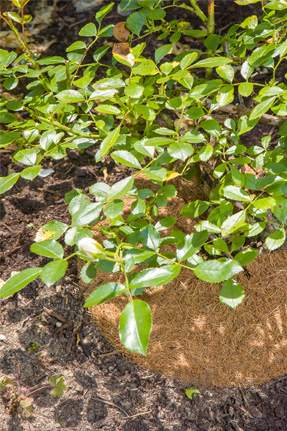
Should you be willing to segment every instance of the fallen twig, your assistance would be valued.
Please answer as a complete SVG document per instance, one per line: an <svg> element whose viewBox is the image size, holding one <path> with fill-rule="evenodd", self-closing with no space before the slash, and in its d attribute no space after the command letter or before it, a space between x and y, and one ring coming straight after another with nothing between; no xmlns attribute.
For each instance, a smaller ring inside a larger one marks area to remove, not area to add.
<svg viewBox="0 0 287 431"><path fill-rule="evenodd" d="M99 396L95 397L90 398L97 401L99 401L106 404L116 408L120 410L125 416L129 418L130 417L126 411L124 409L117 405L106 400Z"/></svg>

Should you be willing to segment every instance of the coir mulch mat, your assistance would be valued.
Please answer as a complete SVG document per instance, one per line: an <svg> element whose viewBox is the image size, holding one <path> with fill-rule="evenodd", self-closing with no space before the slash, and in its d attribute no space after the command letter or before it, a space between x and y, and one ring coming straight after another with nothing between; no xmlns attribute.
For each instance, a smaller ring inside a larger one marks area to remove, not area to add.
<svg viewBox="0 0 287 431"><path fill-rule="evenodd" d="M241 386L264 383L287 372L287 292L286 285L287 271L286 266L287 250L281 250L263 254L249 265L246 271L237 275L236 280L242 284L246 293L245 301L234 310L219 302L220 284L207 283L197 279L189 269L183 269L177 279L164 286L147 289L142 298L152 307L153 325L148 352L146 357L128 352L121 345L118 333L119 317L128 300L124 295L92 308L91 313L102 333L111 344L137 364L149 369L181 380L187 383L194 382L205 385L221 387ZM191 220L180 216L180 210L185 203L181 191L177 197L169 200L168 207L160 210L160 217L173 216L179 218L176 227L181 229L186 233L191 233L193 224ZM123 281L121 273L98 273L95 281L89 290L89 294L96 287L111 281ZM142 178L137 181L137 187L156 187ZM128 213L132 200L125 200L125 213ZM190 190L196 193L195 185L190 184ZM103 239L96 233L98 241ZM186 194L186 184L183 188Z"/></svg>

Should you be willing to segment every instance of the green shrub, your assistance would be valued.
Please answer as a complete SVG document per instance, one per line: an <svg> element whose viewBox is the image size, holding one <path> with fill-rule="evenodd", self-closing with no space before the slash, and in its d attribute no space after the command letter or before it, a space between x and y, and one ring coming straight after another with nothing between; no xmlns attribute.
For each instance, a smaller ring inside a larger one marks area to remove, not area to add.
<svg viewBox="0 0 287 431"><path fill-rule="evenodd" d="M54 259L43 268L26 269L6 282L0 292L0 299L12 295L39 276L47 286L53 285L66 273L69 258L76 255L87 261L80 274L86 284L95 280L97 269L112 272L121 271L126 279L124 284L113 282L98 287L86 301L85 307L96 305L123 293L129 296L130 301L121 314L119 328L121 341L127 349L146 355L152 322L149 305L137 297L148 287L166 284L178 276L182 267L189 268L199 279L209 282L223 283L219 296L221 302L235 309L244 300L244 289L233 277L257 257L259 250L249 245L262 237L268 250L277 250L286 241L287 203L287 128L286 115L287 87L282 78L282 63L287 59L287 1L281 0L262 2L262 17L250 16L242 23L231 26L225 35L214 34L213 1L206 15L194 0L187 4L176 0L166 3L159 0L122 0L121 7L131 12L125 23L102 27L102 21L113 6L112 2L97 12L94 23L86 24L78 34L87 41L78 40L67 47L67 57L41 57L30 52L29 47L14 25L30 21L30 16L7 12L1 16L14 31L23 49L22 54L0 50L0 83L14 96L11 101L2 96L0 117L7 130L0 132L1 148L13 142L17 147L13 161L28 166L21 171L0 179L1 194L10 189L20 177L31 180L42 174L41 163L45 157L64 158L67 150L97 146L96 163L109 154L117 164L131 168L132 174L111 186L103 182L91 185L88 196L78 189L68 193L65 198L71 217L71 225L51 221L41 228L50 236L31 245L32 252ZM187 235L175 228L164 236L165 229L174 227L176 217L167 217L158 221L159 208L166 206L169 198L176 196L177 188L170 180L175 178L194 179L203 187L208 179L209 191L205 199L188 202L181 211L182 216L196 220L195 231ZM271 142L271 136L263 137L260 145L246 147L240 141L242 136L253 129L259 121L280 125L278 143ZM196 14L203 24L197 29L191 28L189 22L165 19L171 7L184 9ZM172 58L173 44L179 41L183 34L199 40L202 49L191 49ZM154 59L145 57L145 37L151 34L164 44L154 51ZM136 188L134 180L141 172L158 187L157 191ZM96 227L106 237L102 245L92 239L92 230L98 222L104 220L110 222ZM26 83L27 91L21 101L14 90L21 79ZM75 247L75 253L65 258L63 246L57 241L63 235L65 244ZM129 216L124 219L122 215L126 196L134 199ZM103 44L114 34L119 41L111 50L111 44ZM226 118L222 123L216 119L216 113L226 112ZM175 251L167 253L163 251L164 244L171 244ZM88 53L95 49L92 63L85 63ZM194 125L187 132L182 126L187 119ZM260 0L237 0L238 4L252 4ZM12 0L20 9L27 0ZM256 75L266 73L265 82L256 80ZM245 101L250 97L254 103L251 109ZM146 264L146 269L135 271L139 264Z"/></svg>

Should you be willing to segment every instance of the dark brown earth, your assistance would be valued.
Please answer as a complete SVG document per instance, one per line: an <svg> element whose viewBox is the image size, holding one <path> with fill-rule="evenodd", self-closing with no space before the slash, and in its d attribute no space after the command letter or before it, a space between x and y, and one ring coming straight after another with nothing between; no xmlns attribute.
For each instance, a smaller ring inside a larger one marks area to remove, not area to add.
<svg viewBox="0 0 287 431"><path fill-rule="evenodd" d="M45 388L34 393L33 411L30 419L23 419L17 414L12 415L8 407L8 400L3 397L0 401L0 431L53 431L59 429L85 431L99 430L110 431L287 431L287 376L280 378L259 387L220 389L198 387L201 393L194 396L191 402L185 395L186 386L180 382L135 366L115 351L105 340L83 307L82 292L78 285L75 261L66 276L55 286L48 288L37 280L27 286L24 290L0 303L0 374L19 380L21 386L37 389L45 385L49 377L55 374L63 375L67 389L61 398L53 398ZM88 186L98 181L103 181L103 167L107 167L108 181L114 182L127 174L109 158L96 165L93 156L96 150L89 148L80 154L72 150L66 159L59 161L48 161L45 167L53 167L56 173L44 179L37 178L32 183L22 180L0 200L1 221L0 226L0 277L4 280L10 277L11 271L18 271L30 267L45 264L46 259L34 255L29 249L38 228L49 220L57 220L69 223L69 217L64 200L65 193L74 188L81 188L87 191ZM79 28L94 17L95 10L76 15L70 2L58 0L52 24L43 34L43 41L47 34L58 38L60 43L49 48L49 55L57 54L75 40ZM227 10L226 6L233 8L232 2L222 0L217 7L218 26L223 26L232 19L233 9ZM0 175L4 176L11 172L11 153L1 153ZM272 126L265 126L251 135L250 139L270 132ZM121 21L115 11L111 18L114 22ZM251 7L239 9L248 15ZM237 8L236 19L240 19Z"/></svg>

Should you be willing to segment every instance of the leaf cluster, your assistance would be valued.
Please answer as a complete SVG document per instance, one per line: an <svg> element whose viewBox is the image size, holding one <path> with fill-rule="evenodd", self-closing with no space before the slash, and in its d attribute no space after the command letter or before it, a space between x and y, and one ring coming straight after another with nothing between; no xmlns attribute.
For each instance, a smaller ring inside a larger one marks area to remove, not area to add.
<svg viewBox="0 0 287 431"><path fill-rule="evenodd" d="M243 300L245 295L243 288L234 277L256 258L260 250L253 243L263 242L265 249L272 251L284 245L286 238L287 210L287 127L286 116L287 86L280 77L287 57L287 3L282 0L270 1L262 9L262 17L250 16L241 23L231 26L225 35L209 34L203 29L207 18L195 2L163 2L156 0L122 0L121 8L132 13L114 32L113 25L102 26L102 20L113 7L112 2L97 12L94 23L87 23L79 33L80 39L66 49L66 57L42 57L33 53L12 22L24 24L23 19L8 12L2 16L22 41L23 54L0 50L0 83L13 95L20 79L25 79L27 91L22 99L2 97L0 101L0 120L6 129L0 132L0 146L4 148L12 143L18 146L13 158L22 170L0 179L0 193L9 190L20 177L30 180L47 174L40 164L48 157L57 160L64 158L70 149L82 150L90 146L96 147L95 164L110 156L118 165L130 168L130 175L113 185L103 182L92 185L87 194L78 189L68 192L65 198L71 217L70 225L51 221L41 228L31 249L35 254L54 259L42 268L29 268L9 279L0 291L1 298L14 294L39 276L48 287L54 284L66 273L69 259L76 254L87 262L81 270L82 281L92 283L98 271L110 273L123 272L124 283L111 282L98 287L85 302L85 307L94 306L123 293L131 299L121 314L119 325L120 337L126 349L146 355L152 323L151 312L147 303L137 298L146 288L164 285L177 277L183 267L190 269L202 281L222 284L219 296L220 302L235 309ZM177 226L175 217L159 218L160 211L178 192L176 179L196 182L205 193L204 199L190 200L181 210L181 216L195 220L195 230L186 236ZM260 120L280 125L278 142L274 143L271 136L263 136L260 145L243 145L240 139L254 128ZM81 238L93 238L93 229L99 230L104 237L103 251L96 260L77 247ZM204 25L194 30L187 21L166 21L166 11L171 7L185 9L198 15ZM200 40L201 50L192 48L173 57L174 46L184 35ZM145 38L152 33L160 43L152 58L145 56ZM146 176L156 187L140 189L136 187L135 179L140 173ZM75 254L65 257L60 237L66 245L75 246ZM121 42L112 49L110 44L103 44L104 38L110 41L114 33ZM133 200L128 217L124 213L126 197ZM93 51L93 63L86 63L87 54ZM265 73L265 83L255 78ZM167 244L172 246L173 252L164 251ZM204 72L211 69L213 74L211 78ZM250 107L247 102L250 97L254 104ZM244 0L245 5L256 1ZM100 71L103 79L96 79ZM223 111L225 119L218 118Z"/></svg>

